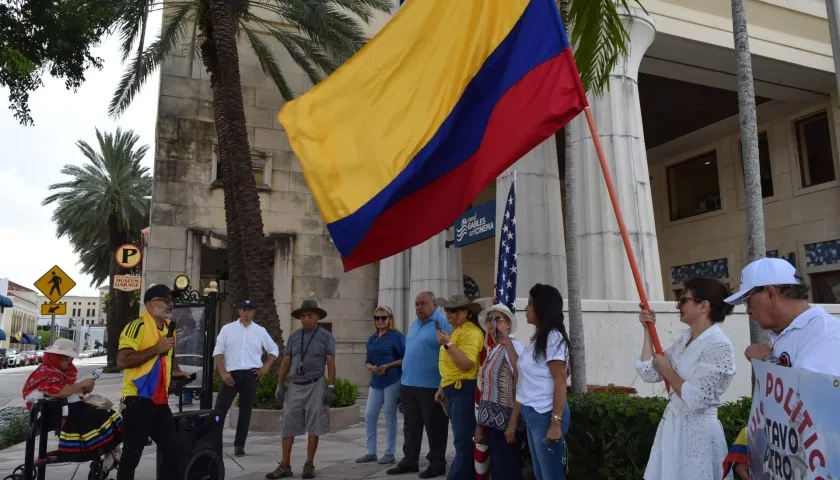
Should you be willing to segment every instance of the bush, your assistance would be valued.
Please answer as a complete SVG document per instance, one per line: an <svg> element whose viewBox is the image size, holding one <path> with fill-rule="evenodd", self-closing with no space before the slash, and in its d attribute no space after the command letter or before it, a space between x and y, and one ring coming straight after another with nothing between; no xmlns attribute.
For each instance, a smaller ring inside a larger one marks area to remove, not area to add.
<svg viewBox="0 0 840 480"><path fill-rule="evenodd" d="M354 405L359 395L359 390L357 385L348 380L340 378L336 378L335 385L335 398L331 407L335 408L348 407Z"/></svg>
<svg viewBox="0 0 840 480"><path fill-rule="evenodd" d="M277 379L276 375L269 373L262 377L257 388L253 408L256 409L279 410L283 407L282 403L276 401L274 396L277 385ZM334 408L354 405L359 393L357 385L345 379L340 378L336 378L335 385L335 399L332 406ZM221 384L221 378L217 372L214 378L214 392L218 389ZM236 406L240 405L238 397L236 401Z"/></svg>
<svg viewBox="0 0 840 480"><path fill-rule="evenodd" d="M4 449L21 443L26 441L28 430L28 416L24 415L11 418L5 426L0 431L0 449Z"/></svg>
<svg viewBox="0 0 840 480"><path fill-rule="evenodd" d="M571 411L570 432L565 436L569 451L569 478L578 478L612 480L638 479L643 477L644 472L660 420L667 404L667 399L659 397L642 397L625 394L592 392L585 394L571 394L568 398ZM750 397L744 397L738 401L721 405L719 415L729 446L748 421L751 402ZM528 452L523 452L523 461L530 461Z"/></svg>

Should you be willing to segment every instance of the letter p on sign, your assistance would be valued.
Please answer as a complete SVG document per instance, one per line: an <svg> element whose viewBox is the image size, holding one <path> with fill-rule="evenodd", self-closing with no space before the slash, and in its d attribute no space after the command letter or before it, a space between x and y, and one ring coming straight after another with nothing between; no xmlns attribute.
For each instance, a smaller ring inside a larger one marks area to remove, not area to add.
<svg viewBox="0 0 840 480"><path fill-rule="evenodd" d="M123 244L115 250L115 260L119 266L125 269L130 269L135 267L141 263L142 259L142 252L136 245L130 244Z"/></svg>

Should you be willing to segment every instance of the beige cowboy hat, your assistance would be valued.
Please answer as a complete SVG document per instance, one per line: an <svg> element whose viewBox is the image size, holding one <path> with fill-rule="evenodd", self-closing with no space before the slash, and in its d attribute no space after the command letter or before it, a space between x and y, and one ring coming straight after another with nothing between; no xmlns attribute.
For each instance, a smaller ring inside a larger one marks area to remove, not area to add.
<svg viewBox="0 0 840 480"><path fill-rule="evenodd" d="M323 319L327 316L327 312L319 307L317 301L313 300L303 300L301 307L295 310L291 314L293 318L300 319L301 313L309 312L317 314L319 317L319 319Z"/></svg>
<svg viewBox="0 0 840 480"><path fill-rule="evenodd" d="M71 340L67 339L57 339L53 344L43 352L54 354L66 356L74 358L78 358L79 355L77 351L75 343Z"/></svg>
<svg viewBox="0 0 840 480"><path fill-rule="evenodd" d="M464 309L477 315L482 309L480 304L462 295L452 295L449 299L439 298L435 300L435 304L439 307L446 309Z"/></svg>
<svg viewBox="0 0 840 480"><path fill-rule="evenodd" d="M515 315L506 305L502 304L496 304L482 311L479 315L479 322L483 324L488 314L492 312L498 312L504 314L509 320L511 325L510 332L512 335L515 332L517 324L517 319Z"/></svg>

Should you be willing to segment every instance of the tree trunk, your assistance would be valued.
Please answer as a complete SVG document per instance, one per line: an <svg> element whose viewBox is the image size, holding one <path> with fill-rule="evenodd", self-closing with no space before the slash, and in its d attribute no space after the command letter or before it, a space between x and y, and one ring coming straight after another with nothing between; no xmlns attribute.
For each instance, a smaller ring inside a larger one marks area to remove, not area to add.
<svg viewBox="0 0 840 480"><path fill-rule="evenodd" d="M119 342L119 337L123 329L128 322L129 292L118 291L114 289L114 276L124 273L123 269L117 264L115 257L116 249L126 241L126 237L120 230L118 219L113 213L108 220L109 235L110 287L109 291L110 297L107 326L107 359L108 365L115 365Z"/></svg>
<svg viewBox="0 0 840 480"><path fill-rule="evenodd" d="M736 57L738 98L742 154L745 187L748 255L749 262L765 257L765 236L763 210L763 201L761 185L755 97L746 13L743 0L732 0L733 31ZM769 335L760 328L754 318L749 318L750 342L770 345Z"/></svg>
<svg viewBox="0 0 840 480"><path fill-rule="evenodd" d="M570 144L570 130L567 126L557 135L563 135L565 166L564 182L565 188L565 240L568 290L567 301L569 316L569 328L571 387L573 393L586 393L587 389L584 328L580 289L581 279L581 271L577 211L578 207L576 197L575 159ZM568 36L570 31L568 20L569 4L568 0L559 1L560 14Z"/></svg>
<svg viewBox="0 0 840 480"><path fill-rule="evenodd" d="M274 298L270 253L266 246L260 203L252 170L251 156L247 136L236 38L236 23L230 2L225 0L209 0L209 23L205 32L212 42L202 47L205 63L211 78L215 123L219 149L219 165L225 192L225 204L230 272L235 291L231 297L235 304L246 297L256 303L258 307L255 320L266 328L279 347L283 347L282 332Z"/></svg>

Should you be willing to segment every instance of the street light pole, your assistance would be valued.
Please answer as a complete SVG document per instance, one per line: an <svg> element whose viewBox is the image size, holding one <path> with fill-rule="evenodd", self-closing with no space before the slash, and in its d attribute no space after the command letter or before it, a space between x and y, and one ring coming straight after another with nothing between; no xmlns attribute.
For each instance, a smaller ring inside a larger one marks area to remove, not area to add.
<svg viewBox="0 0 840 480"><path fill-rule="evenodd" d="M836 91L840 96L840 7L838 7L838 0L825 0L827 12L827 17L832 48L835 71Z"/></svg>

